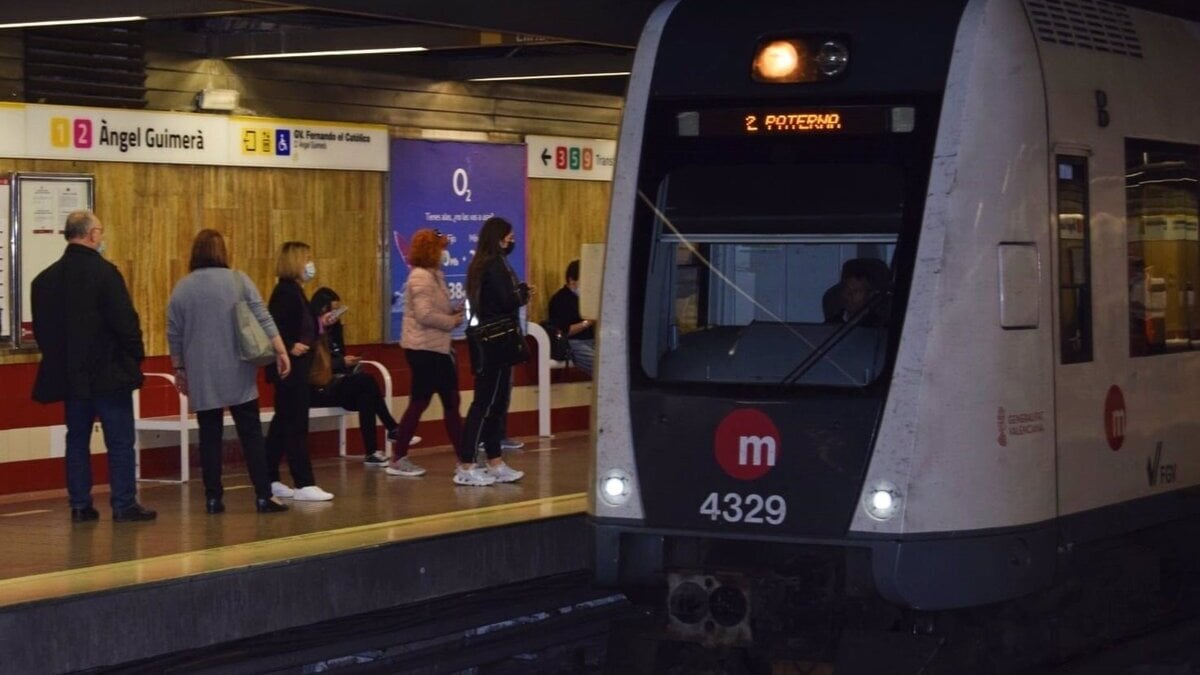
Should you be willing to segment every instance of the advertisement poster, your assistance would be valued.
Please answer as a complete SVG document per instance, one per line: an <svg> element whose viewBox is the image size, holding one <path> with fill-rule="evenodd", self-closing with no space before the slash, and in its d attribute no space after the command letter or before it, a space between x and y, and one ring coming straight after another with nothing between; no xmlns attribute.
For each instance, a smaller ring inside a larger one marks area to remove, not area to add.
<svg viewBox="0 0 1200 675"><path fill-rule="evenodd" d="M524 146L481 143L447 142L398 139L392 142L390 167L391 286L390 339L399 341L403 311L403 291L409 272L407 256L412 235L421 228L438 229L449 238L449 245L442 261L452 300L457 303L466 299L466 278L468 266L475 250L479 230L488 218L499 215L513 224L517 247L508 259L521 280L526 279L525 256L525 199L526 151ZM455 337L462 337L464 326L455 331Z"/></svg>

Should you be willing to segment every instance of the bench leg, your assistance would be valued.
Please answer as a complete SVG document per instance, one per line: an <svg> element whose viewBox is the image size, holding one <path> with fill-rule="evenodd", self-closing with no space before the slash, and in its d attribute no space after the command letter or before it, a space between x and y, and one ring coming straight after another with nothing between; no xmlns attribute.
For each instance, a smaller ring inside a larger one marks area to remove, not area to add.
<svg viewBox="0 0 1200 675"><path fill-rule="evenodd" d="M340 415L338 422L338 433L339 455L341 457L347 457L347 430L346 415Z"/></svg>
<svg viewBox="0 0 1200 675"><path fill-rule="evenodd" d="M179 447L180 451L180 480L184 483L188 482L189 478L189 465L188 458L189 442L188 430L185 428L180 430L180 443Z"/></svg>

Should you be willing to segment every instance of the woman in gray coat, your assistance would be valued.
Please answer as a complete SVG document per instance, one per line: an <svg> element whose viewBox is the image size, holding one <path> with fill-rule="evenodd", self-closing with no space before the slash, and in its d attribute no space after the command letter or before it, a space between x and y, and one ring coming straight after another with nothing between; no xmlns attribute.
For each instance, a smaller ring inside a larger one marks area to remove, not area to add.
<svg viewBox="0 0 1200 675"><path fill-rule="evenodd" d="M189 400L189 406L197 414L202 469L206 498L206 511L211 514L223 513L222 458L223 412L229 407L241 443L248 472L255 489L257 510L263 513L284 511L288 508L272 496L259 414L256 365L240 360L234 307L238 301L246 301L274 346L277 368L285 377L290 370L290 361L283 343L255 285L245 274L228 268L228 256L223 236L215 230L205 229L198 233L193 243L189 265L190 273L176 285L169 302L167 334L170 356L175 372L176 386Z"/></svg>

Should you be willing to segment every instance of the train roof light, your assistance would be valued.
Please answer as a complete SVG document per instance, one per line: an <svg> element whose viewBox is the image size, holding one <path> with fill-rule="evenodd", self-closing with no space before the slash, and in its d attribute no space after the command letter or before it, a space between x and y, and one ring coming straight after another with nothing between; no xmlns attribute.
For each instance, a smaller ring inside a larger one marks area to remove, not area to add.
<svg viewBox="0 0 1200 675"><path fill-rule="evenodd" d="M759 49L754 62L754 72L758 78L767 81L777 81L786 82L795 81L801 65L800 54L795 43L783 40L777 40L768 43Z"/></svg>
<svg viewBox="0 0 1200 675"><path fill-rule="evenodd" d="M845 39L826 36L804 36L800 37L764 39L757 47L752 64L752 76L755 81L774 84L807 83L837 79L844 75L850 61L850 51Z"/></svg>

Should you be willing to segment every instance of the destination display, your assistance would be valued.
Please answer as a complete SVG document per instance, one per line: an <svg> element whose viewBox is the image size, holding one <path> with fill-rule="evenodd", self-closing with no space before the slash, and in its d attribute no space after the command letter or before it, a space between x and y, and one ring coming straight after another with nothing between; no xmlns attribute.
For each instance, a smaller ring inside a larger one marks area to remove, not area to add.
<svg viewBox="0 0 1200 675"><path fill-rule="evenodd" d="M822 107L759 106L753 107L682 112L677 115L678 136L763 136L786 135L862 135L911 132L915 125L915 110L911 107L873 106Z"/></svg>

